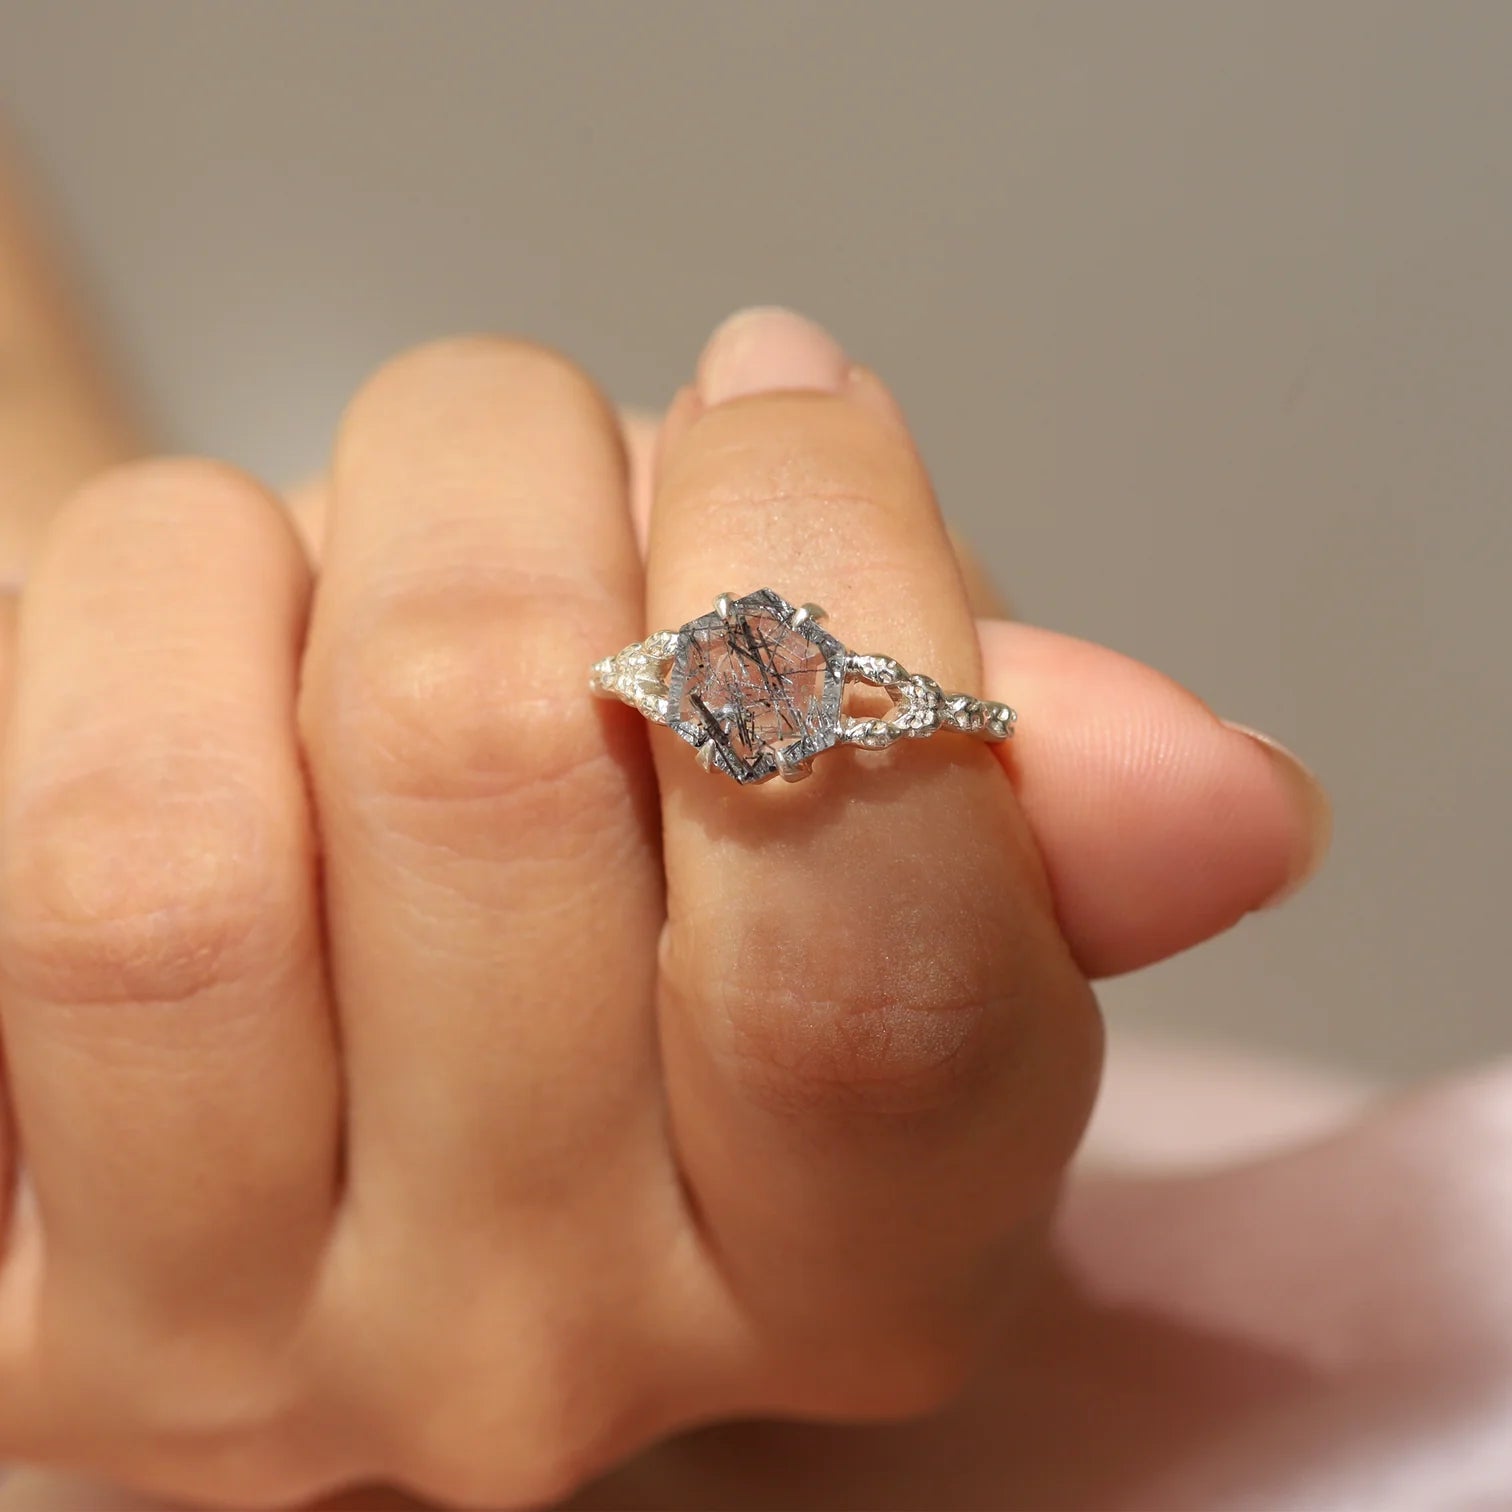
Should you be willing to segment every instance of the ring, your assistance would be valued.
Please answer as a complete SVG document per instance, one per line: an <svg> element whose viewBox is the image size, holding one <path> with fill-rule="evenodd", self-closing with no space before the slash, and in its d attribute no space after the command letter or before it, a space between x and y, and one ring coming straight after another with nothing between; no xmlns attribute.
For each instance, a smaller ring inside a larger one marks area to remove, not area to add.
<svg viewBox="0 0 1512 1512"><path fill-rule="evenodd" d="M695 749L705 770L718 769L742 784L760 783L777 776L794 782L810 775L812 758L829 748L847 745L882 751L902 738L923 738L948 729L996 742L1012 737L1018 715L1007 705L943 691L931 677L909 673L893 658L853 653L819 625L826 613L813 603L795 608L773 590L763 588L740 598L720 593L711 612L673 631L661 631L594 664L591 691L626 702L655 723L667 725ZM842 712L843 690L849 682L885 689L893 703L884 717L849 717Z"/></svg>

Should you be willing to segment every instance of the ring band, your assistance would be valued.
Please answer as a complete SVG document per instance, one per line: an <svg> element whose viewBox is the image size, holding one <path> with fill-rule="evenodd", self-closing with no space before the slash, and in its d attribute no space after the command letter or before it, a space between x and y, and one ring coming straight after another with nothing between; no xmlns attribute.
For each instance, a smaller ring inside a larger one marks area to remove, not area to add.
<svg viewBox="0 0 1512 1512"><path fill-rule="evenodd" d="M948 729L996 742L1012 737L1017 715L1008 705L944 691L930 677L910 673L890 657L855 654L819 625L825 612L811 603L795 608L772 589L760 589L741 598L720 593L712 613L629 646L593 666L592 692L622 700L656 723L665 724L696 749L701 766L719 770L743 784L763 782L777 776L793 782L809 775L813 757L825 750L846 744L881 751L903 738L923 738ZM894 705L883 717L850 717L841 712L843 689L850 682L885 689Z"/></svg>

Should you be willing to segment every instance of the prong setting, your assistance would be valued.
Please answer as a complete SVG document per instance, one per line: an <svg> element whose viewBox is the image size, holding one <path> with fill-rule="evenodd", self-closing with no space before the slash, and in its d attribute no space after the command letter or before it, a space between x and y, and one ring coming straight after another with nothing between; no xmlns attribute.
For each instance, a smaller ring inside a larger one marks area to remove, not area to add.
<svg viewBox="0 0 1512 1512"><path fill-rule="evenodd" d="M994 742L1013 738L1017 715L1008 705L943 690L931 677L910 673L893 658L852 652L819 624L826 612L813 602L795 607L772 589L759 589L742 597L723 592L714 599L714 611L675 630L660 631L593 665L591 691L629 704L650 720L666 725L695 749L698 765L746 785L779 778L792 783L810 776L813 757L838 745L883 752L900 740L953 731ZM893 707L885 713L848 717L841 711L844 686L860 682L886 691Z"/></svg>
<svg viewBox="0 0 1512 1512"><path fill-rule="evenodd" d="M812 759L796 759L790 749L784 748L774 752L777 773L783 781L790 783L802 781L812 775Z"/></svg>

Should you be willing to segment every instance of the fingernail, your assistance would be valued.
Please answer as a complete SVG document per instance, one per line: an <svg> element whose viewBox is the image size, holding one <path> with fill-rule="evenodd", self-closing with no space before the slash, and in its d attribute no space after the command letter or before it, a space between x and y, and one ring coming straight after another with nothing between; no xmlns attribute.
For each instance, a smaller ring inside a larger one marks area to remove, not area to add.
<svg viewBox="0 0 1512 1512"><path fill-rule="evenodd" d="M760 307L743 310L727 319L710 338L698 363L697 388L704 405L711 407L744 397L783 391L839 392L847 380L851 364L843 348L821 327L797 313L778 307Z"/></svg>
<svg viewBox="0 0 1512 1512"><path fill-rule="evenodd" d="M1332 806L1323 786L1309 768L1287 748L1262 732L1235 722L1225 721L1228 727L1250 738L1264 750L1291 798L1294 810L1302 821L1302 838L1296 848L1288 875L1279 888L1261 905L1264 910L1278 907L1299 892L1319 871L1329 850L1332 834Z"/></svg>

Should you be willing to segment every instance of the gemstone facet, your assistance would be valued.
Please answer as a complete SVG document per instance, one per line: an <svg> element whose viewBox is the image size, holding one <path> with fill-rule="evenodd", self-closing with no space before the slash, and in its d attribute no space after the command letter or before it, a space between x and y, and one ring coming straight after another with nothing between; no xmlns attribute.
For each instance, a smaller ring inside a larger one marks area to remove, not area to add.
<svg viewBox="0 0 1512 1512"><path fill-rule="evenodd" d="M762 782L784 768L797 767L838 740L846 653L843 647L812 619L803 616L772 590L763 589L739 599L720 599L722 609L685 624L679 633L668 683L668 723L695 748L712 747L708 760L741 783Z"/></svg>

